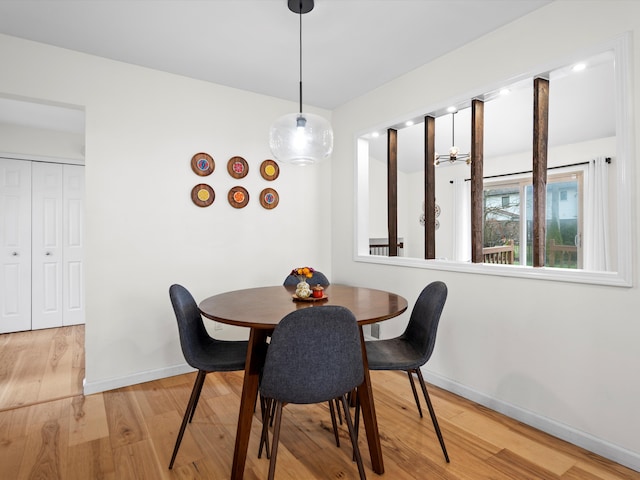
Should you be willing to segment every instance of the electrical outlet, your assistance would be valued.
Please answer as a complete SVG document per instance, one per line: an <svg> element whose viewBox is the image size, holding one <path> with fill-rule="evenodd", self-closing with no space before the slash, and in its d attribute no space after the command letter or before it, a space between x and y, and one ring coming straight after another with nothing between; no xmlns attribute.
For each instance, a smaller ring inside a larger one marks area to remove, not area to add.
<svg viewBox="0 0 640 480"><path fill-rule="evenodd" d="M375 323L371 325L371 337L379 339L380 337L380 325L377 323Z"/></svg>

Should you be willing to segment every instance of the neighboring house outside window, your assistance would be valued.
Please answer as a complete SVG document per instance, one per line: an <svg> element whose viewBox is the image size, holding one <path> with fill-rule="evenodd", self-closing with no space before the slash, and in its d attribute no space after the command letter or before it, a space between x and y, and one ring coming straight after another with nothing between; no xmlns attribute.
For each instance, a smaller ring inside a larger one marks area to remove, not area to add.
<svg viewBox="0 0 640 480"><path fill-rule="evenodd" d="M507 181L485 182L484 193L484 247L492 247L506 245L513 242L515 253L514 263L524 265L532 265L532 241L533 227L532 188L531 177ZM547 183L546 214L546 242L547 248L545 265L563 268L581 268L582 263L583 207L583 175L581 170L554 175L550 174Z"/></svg>

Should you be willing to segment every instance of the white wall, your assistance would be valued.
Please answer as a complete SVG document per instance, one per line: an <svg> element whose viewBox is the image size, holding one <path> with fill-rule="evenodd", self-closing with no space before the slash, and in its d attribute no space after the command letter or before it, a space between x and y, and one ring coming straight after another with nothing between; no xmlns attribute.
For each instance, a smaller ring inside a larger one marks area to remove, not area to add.
<svg viewBox="0 0 640 480"><path fill-rule="evenodd" d="M387 238L388 234L387 211L387 166L385 162L370 157L369 166L369 177L368 181L369 189L369 227L368 229L370 238Z"/></svg>
<svg viewBox="0 0 640 480"><path fill-rule="evenodd" d="M239 288L281 283L293 266L310 265L331 276L330 247L330 161L307 169L282 165L279 178L269 183L259 176L259 163L271 156L268 146L268 127L279 116L296 110L297 104L233 89L0 35L0 94L84 107L86 112L86 393L90 393L185 371L175 320L168 296L168 288L173 282L185 285L198 301L210 295ZM190 170L190 158L201 150L214 156L216 170L209 177L199 177ZM191 188L200 183L209 183L217 193L215 203L206 209L195 206L190 199ZM231 179L226 170L227 159L236 155L244 156L250 167L248 176L240 180ZM247 188L252 199L244 209L233 209L227 202L227 191L236 184ZM277 209L263 210L257 198L260 191L268 186L276 189L281 197ZM232 339L247 336L246 330L226 328L217 333ZM330 119L330 112L319 111L323 115Z"/></svg>
<svg viewBox="0 0 640 480"><path fill-rule="evenodd" d="M515 22L333 111L333 123L337 133L332 174L333 196L333 280L392 290L407 297L411 304L426 284L439 278L449 285L449 297L444 311L435 352L425 371L430 380L562 437L640 470L640 415L636 414L640 390L637 371L640 363L640 334L637 244L633 247L634 288L623 288L482 275L367 263L354 261L353 239L355 218L354 187L355 137L363 131L458 97L477 88L517 76L539 65L559 60L632 30L635 53L640 47L640 2L577 1L552 3ZM407 315L382 323L383 336L395 335L405 327ZM634 191L634 236L638 239L638 179L632 168ZM635 62L633 112L639 112L640 73ZM461 71L465 74L442 76L443 71ZM634 132L636 145L640 139L637 121Z"/></svg>
<svg viewBox="0 0 640 480"><path fill-rule="evenodd" d="M84 162L84 135L37 128L31 128L19 125L9 124L0 122L0 152L7 153L15 153L23 155L43 156L70 159Z"/></svg>

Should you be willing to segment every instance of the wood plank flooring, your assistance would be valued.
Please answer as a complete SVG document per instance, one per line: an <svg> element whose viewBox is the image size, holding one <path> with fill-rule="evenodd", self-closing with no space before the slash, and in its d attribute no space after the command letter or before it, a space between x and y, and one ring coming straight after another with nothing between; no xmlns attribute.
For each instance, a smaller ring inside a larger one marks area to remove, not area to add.
<svg viewBox="0 0 640 480"><path fill-rule="evenodd" d="M0 411L72 396L76 396L82 393L82 381L84 377L84 325L77 326L20 332L0 335Z"/></svg>
<svg viewBox="0 0 640 480"><path fill-rule="evenodd" d="M39 331L0 335L0 479L62 479L66 480L121 479L224 479L229 477L243 372L209 374L193 422L188 426L173 471L167 469L175 438L195 377L192 373L87 396L81 394L84 361L83 350L84 327L80 326ZM382 477L371 470L364 434L359 438L368 479L527 480L640 480L640 474L435 387L429 388L451 459L450 465L445 462L429 418L419 419L406 375L398 372L371 372L386 470ZM327 403L315 406L285 406L276 477L283 480L318 479L358 479L357 468L352 461L346 425L340 427L341 448L335 447ZM267 478L268 460L256 458L261 425L257 417L253 424L245 475L248 480Z"/></svg>

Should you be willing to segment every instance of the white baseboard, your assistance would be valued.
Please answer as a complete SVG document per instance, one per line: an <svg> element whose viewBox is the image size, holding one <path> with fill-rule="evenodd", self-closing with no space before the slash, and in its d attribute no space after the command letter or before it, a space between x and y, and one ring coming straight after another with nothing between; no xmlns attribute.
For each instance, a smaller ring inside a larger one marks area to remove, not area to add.
<svg viewBox="0 0 640 480"><path fill-rule="evenodd" d="M137 384L174 376L195 371L192 367L185 363L180 365L141 372L129 376L121 377L95 382L84 382L83 391L85 395L93 394Z"/></svg>
<svg viewBox="0 0 640 480"><path fill-rule="evenodd" d="M640 454L615 445L566 425L513 405L496 399L451 380L421 369L424 377L425 381L439 387L519 421L537 429L585 449L636 471L640 471Z"/></svg>

